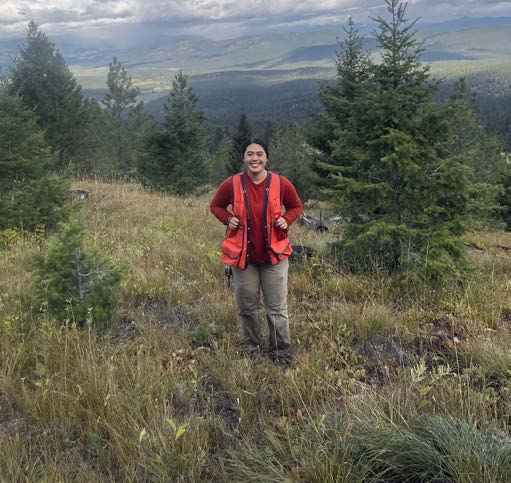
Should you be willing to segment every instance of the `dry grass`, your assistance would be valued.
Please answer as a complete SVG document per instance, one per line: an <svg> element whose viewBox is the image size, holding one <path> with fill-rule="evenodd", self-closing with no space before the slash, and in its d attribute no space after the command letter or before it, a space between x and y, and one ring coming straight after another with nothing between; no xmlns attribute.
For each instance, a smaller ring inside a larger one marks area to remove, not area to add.
<svg viewBox="0 0 511 483"><path fill-rule="evenodd" d="M471 450L441 454L448 463L441 480L504 482L509 474L509 444L511 360L511 254L501 247L511 244L509 233L471 233L465 239L482 250L470 249L474 268L462 285L434 293L425 289L402 295L379 273L357 278L332 265L324 255L329 238L294 225L291 241L319 249L312 259L294 263L290 272L290 313L296 357L292 368L285 373L273 365L264 354L253 360L243 356L235 303L225 281L218 248L224 231L208 210L208 196L179 199L145 191L136 185L83 181L75 186L90 191L91 197L80 205L79 216L89 231L86 242L102 250L125 271L121 304L111 334L58 326L44 315L26 320L19 303L30 284L30 253L45 245L43 236L9 238L0 255L0 481L207 481L377 481L382 471L399 481L418 477L410 468L423 467L426 460L419 447L429 444L430 457L434 459L432 438L424 429L424 420L455 432L451 440ZM391 465L369 465L367 455L384 454L389 438L394 442ZM494 459L467 442L467 438L484 445L491 441L499 455ZM389 352L378 358L375 334L388 343ZM391 352L397 346L408 354L403 361ZM408 457L396 457L403 448Z"/></svg>

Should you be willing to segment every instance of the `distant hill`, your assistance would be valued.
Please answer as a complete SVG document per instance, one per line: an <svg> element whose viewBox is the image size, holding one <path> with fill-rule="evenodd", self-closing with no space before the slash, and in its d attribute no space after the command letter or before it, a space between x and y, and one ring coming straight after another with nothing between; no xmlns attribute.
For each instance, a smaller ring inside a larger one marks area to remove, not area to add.
<svg viewBox="0 0 511 483"><path fill-rule="evenodd" d="M79 79L82 69L97 69L106 66L115 54L126 65L134 77L146 82L155 73L157 78L168 70L181 69L188 73L197 74L226 70L289 69L301 67L332 67L337 47L336 37L343 35L343 26L313 29L309 28L296 32L287 31L273 32L224 40L214 40L198 37L175 37L165 23L143 24L128 27L114 26L109 34L102 31L91 38L69 33L51 38L62 52L68 64L74 68ZM437 24L417 24L418 35L425 41L425 61L447 60L462 60L501 59L511 57L511 18L479 19L465 19ZM23 38L0 41L0 66L5 67ZM361 31L366 37L366 46L369 50L375 46L370 34L374 25L361 25ZM94 87L88 83L90 76L86 76L85 87Z"/></svg>

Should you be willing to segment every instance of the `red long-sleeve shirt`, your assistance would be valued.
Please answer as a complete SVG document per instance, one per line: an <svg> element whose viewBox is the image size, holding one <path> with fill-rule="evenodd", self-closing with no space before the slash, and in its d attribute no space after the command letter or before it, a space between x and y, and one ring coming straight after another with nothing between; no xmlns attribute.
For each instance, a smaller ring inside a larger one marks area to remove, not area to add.
<svg viewBox="0 0 511 483"><path fill-rule="evenodd" d="M267 255L264 237L264 224L265 214L263 214L263 207L266 183L264 181L258 184L254 183L249 176L246 176L247 195L250 207L251 235L251 240L249 256L252 263L257 264L263 264L267 262ZM210 204L210 208L212 212L222 223L227 224L228 219L233 216L232 212L228 211L227 207L233 203L232 177L228 177L218 188ZM287 178L281 175L281 201L286 210L283 216L289 226L299 217L303 210L303 206L293 185Z"/></svg>

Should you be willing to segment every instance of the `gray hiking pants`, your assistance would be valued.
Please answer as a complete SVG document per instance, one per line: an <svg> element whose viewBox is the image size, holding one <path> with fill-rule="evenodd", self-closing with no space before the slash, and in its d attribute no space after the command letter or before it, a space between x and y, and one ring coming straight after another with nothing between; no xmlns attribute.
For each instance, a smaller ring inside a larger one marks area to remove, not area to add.
<svg viewBox="0 0 511 483"><path fill-rule="evenodd" d="M261 327L258 314L260 298L260 290L262 290L269 329L270 341L270 350L277 355L289 355L291 346L287 303L288 277L288 259L284 259L276 265L256 265L248 264L246 270L233 269L234 290L242 326L242 330L245 343L251 348L255 349L261 345L262 341Z"/></svg>

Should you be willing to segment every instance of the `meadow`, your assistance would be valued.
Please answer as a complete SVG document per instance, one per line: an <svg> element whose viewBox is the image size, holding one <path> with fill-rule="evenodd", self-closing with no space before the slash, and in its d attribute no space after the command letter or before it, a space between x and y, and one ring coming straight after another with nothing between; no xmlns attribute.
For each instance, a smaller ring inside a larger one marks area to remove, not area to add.
<svg viewBox="0 0 511 483"><path fill-rule="evenodd" d="M90 191L90 198L75 203L76 215L87 227L86 245L100 249L124 272L119 306L111 327L97 328L91 318L85 329L77 329L71 312L65 326L58 325L43 311L30 314L20 306L32 282L30 257L44 249L53 234L39 233L25 236L3 231L0 242L0 481L151 481L382 482L422 481L503 483L511 480L511 233L474 231L464 236L471 267L465 278L443 288L402 287L378 270L364 275L352 275L330 261L328 244L338 233L319 234L295 224L291 231L292 243L314 247L313 257L294 261L290 266L289 303L295 362L287 371L277 368L264 353L254 358L244 354L232 289L227 287L218 249L224 229L208 210L212 190L196 197L177 198L145 190L136 184L82 180L73 187Z"/></svg>

